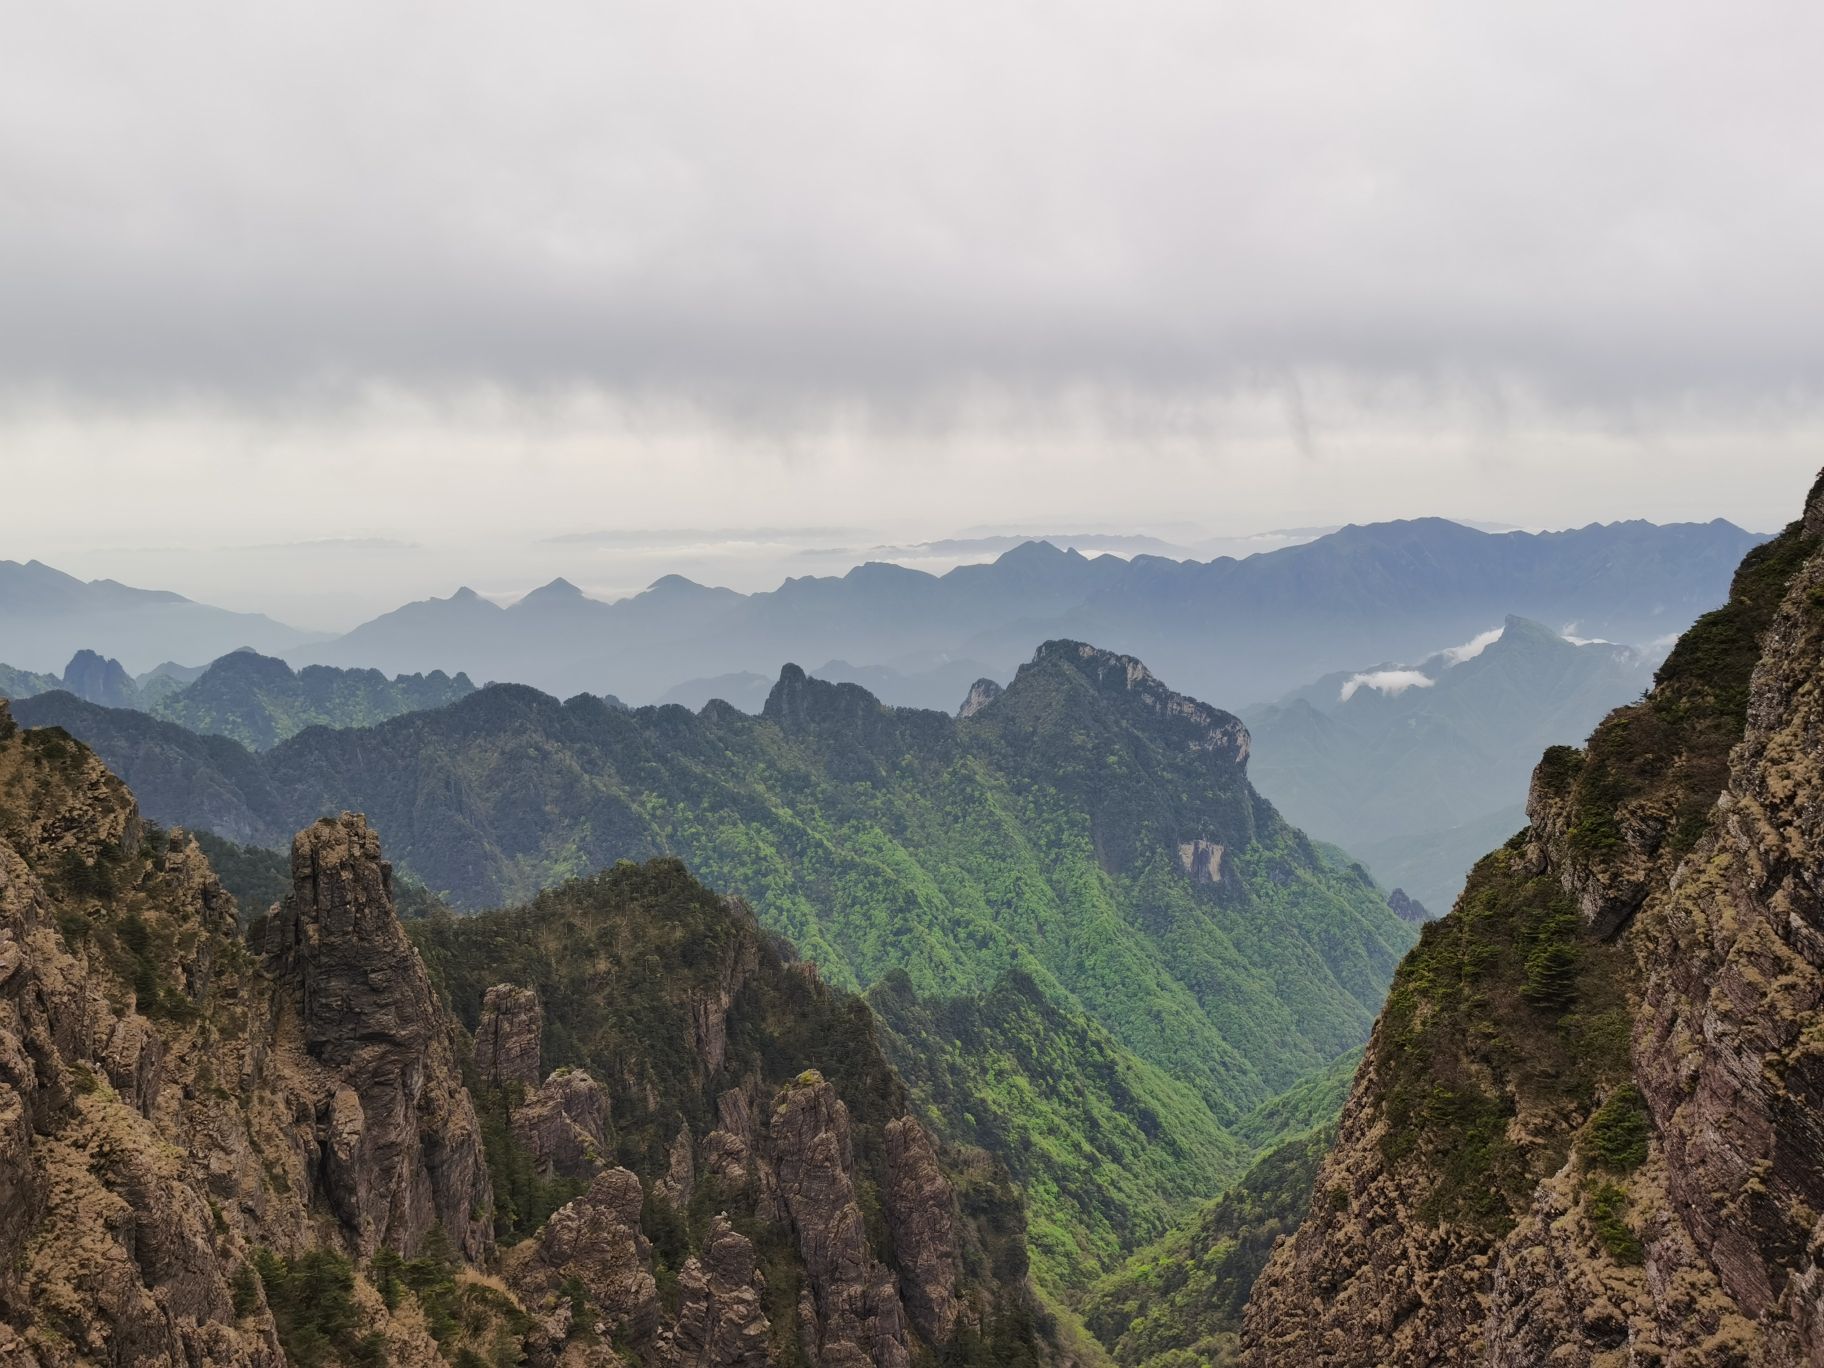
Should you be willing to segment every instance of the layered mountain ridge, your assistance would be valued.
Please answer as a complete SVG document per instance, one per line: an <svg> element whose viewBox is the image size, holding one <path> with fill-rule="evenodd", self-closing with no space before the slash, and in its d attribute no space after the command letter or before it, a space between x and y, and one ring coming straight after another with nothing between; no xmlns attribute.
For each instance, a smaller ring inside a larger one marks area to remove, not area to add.
<svg viewBox="0 0 1824 1368"><path fill-rule="evenodd" d="M1253 1146L1224 1134L1255 1108L1361 1043L1394 963L1414 935L1364 873L1292 829L1247 783L1248 733L1237 718L1172 691L1133 658L1062 640L1043 647L1004 690L965 717L884 707L862 688L783 670L759 718L722 706L618 710L586 695L563 703L519 686L490 687L446 709L407 715L363 731L309 731L258 756L144 717L50 696L19 703L21 718L66 726L122 766L155 815L256 842L346 802L383 825L403 869L470 904L504 901L622 859L676 854L709 881L749 899L764 926L787 937L836 984L864 989L899 970L920 997L990 996L1010 972L1030 980L1063 1016L1100 1029L1121 1060L1090 1070L1100 1088L1131 1074L1146 1082L1071 1108L1070 1142L1055 1160L1040 1153L1024 1174L1040 1207L1042 1273L1054 1284L1091 1277L1124 1248L1157 1237L1213 1183L1238 1174ZM1119 1127L1091 1141L1091 1116L1106 1110L1131 1127L1154 1109L1185 1121L1183 1148L1109 1198L1069 1176L1112 1161L1129 1146Z"/></svg>
<svg viewBox="0 0 1824 1368"><path fill-rule="evenodd" d="M640 594L610 603L589 599L561 580L505 608L469 591L404 606L331 641L290 653L297 660L407 672L459 668L478 678L520 681L560 695L610 691L634 701L658 699L683 684L688 701L701 702L703 682L768 672L781 660L852 662L829 674L865 678L894 702L950 710L959 701L957 662L978 662L972 672L1003 677L1047 638L1088 639L1147 660L1160 673L1208 698L1267 699L1353 661L1391 656L1413 659L1471 636L1512 613L1616 640L1647 643L1674 635L1723 598L1733 565L1760 538L1730 525L1619 523L1551 533L1483 532L1442 518L1343 527L1311 542L1234 560L1178 561L1154 555L1090 557L1035 541L939 576L884 562L860 565L844 576L788 578L777 590L744 595L668 576Z"/></svg>
<svg viewBox="0 0 1824 1368"><path fill-rule="evenodd" d="M1824 1210L1824 1058L1816 1027L1824 996L1824 909L1816 873L1824 845L1817 757L1824 744L1824 477L1797 522L1742 563L1728 605L1701 620L1674 648L1646 699L1610 714L1584 747L1549 750L1533 776L1527 830L1480 863L1452 913L1428 927L1396 977L1300 1230L1276 1249L1246 1309L1243 1360L1255 1365L1477 1363L1772 1365L1824 1362L1819 1210Z"/></svg>
<svg viewBox="0 0 1824 1368"><path fill-rule="evenodd" d="M389 679L376 670L307 666L295 672L284 661L246 649L233 651L203 667L187 668L168 664L135 679L118 662L86 649L74 654L62 675L37 675L0 665L0 698L21 699L59 691L96 705L142 711L205 735L225 736L255 750L264 750L310 726L350 727L367 725L412 711L443 706L475 691L467 675L448 676L439 670Z"/></svg>

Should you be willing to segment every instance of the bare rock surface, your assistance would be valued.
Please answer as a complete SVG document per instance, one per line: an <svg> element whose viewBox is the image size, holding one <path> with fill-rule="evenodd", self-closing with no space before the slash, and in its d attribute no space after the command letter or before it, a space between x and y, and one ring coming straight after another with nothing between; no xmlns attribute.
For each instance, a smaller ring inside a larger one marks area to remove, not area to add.
<svg viewBox="0 0 1824 1368"><path fill-rule="evenodd" d="M1243 1353L1248 1365L1452 1365L1727 1368L1824 1363L1824 813L1824 479L1799 523L1746 561L1728 609L1691 629L1646 700L1612 714L1581 752L1549 751L1534 778L1525 837L1483 863L1453 914L1431 926L1399 977L1366 1055L1303 1227L1277 1247L1245 1310ZM1415 964L1472 966L1477 1024L1455 1043L1423 1035L1428 1015L1451 1010L1448 985ZM1473 948L1503 918L1521 918L1522 963L1503 973ZM1528 1070L1528 1055L1593 1080L1587 1096ZM1450 1190L1452 1165L1488 1176L1480 1193ZM1542 935L1580 948L1562 962L1543 957ZM1431 1093L1401 1091L1416 1061Z"/></svg>

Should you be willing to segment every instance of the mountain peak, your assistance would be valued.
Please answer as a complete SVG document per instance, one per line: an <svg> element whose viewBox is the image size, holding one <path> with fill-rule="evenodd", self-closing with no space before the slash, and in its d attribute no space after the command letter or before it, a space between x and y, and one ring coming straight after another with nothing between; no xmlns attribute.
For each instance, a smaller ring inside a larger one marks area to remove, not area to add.
<svg viewBox="0 0 1824 1368"><path fill-rule="evenodd" d="M789 663L784 666L762 709L761 717L784 726L811 724L844 719L854 720L879 718L890 711L869 691L856 683L828 681L809 675L798 665Z"/></svg>
<svg viewBox="0 0 1824 1368"><path fill-rule="evenodd" d="M526 593L513 606L517 608L550 604L563 604L583 601L586 597L576 585L560 576L545 584Z"/></svg>
<svg viewBox="0 0 1824 1368"><path fill-rule="evenodd" d="M1180 735L1176 739L1194 752L1204 752L1245 769L1250 749L1250 737L1239 717L1167 688L1139 659L1078 641L1059 639L1041 644L1030 663L1020 668L1006 694L1033 688L1040 677L1067 671L1084 679L1105 701L1137 707Z"/></svg>
<svg viewBox="0 0 1824 1368"><path fill-rule="evenodd" d="M1080 554L1072 550L1061 549L1050 541L1041 539L1029 539L1003 553L996 562L1000 564L1016 564L1066 559Z"/></svg>

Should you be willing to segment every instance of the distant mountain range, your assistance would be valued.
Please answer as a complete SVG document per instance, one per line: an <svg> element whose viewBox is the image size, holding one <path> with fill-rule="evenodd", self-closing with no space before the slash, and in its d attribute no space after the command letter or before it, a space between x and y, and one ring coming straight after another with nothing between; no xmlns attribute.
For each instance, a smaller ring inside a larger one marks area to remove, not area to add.
<svg viewBox="0 0 1824 1368"><path fill-rule="evenodd" d="M466 675L447 676L441 671L388 679L377 671L311 666L295 672L282 660L243 650L229 653L204 668L165 664L134 679L118 661L83 649L71 658L62 675L36 674L0 664L0 698L25 699L57 691L99 706L142 711L205 735L229 737L254 750L263 750L311 726L358 727L420 709L444 706L475 691Z"/></svg>
<svg viewBox="0 0 1824 1368"><path fill-rule="evenodd" d="M623 859L675 854L741 897L839 985L864 988L900 973L891 1020L920 1020L913 992L956 1033L956 1052L916 1063L934 1090L984 1093L973 1130L1029 1178L1047 1278L1079 1283L1242 1168L1256 1144L1231 1133L1253 1110L1360 1043L1396 959L1415 937L1362 870L1296 831L1248 785L1248 738L1238 718L1166 689L1139 661L1072 642L1051 642L971 716L887 708L862 688L783 669L758 718L722 704L619 710L590 695L565 702L509 684L360 730L310 729L262 754L134 711L101 708L55 692L13 705L21 723L62 726L95 748L129 782L152 818L269 846L322 811L361 808L383 829L400 867L468 908L497 904ZM1041 1106L1063 1127L1056 1156L1017 1150ZM1168 1119L1175 1139L1137 1157ZM1020 1040L984 1024L1031 1023ZM1097 1175L1118 1164L1128 1171L1119 1183ZM1006 1094L1017 1071L1031 1086Z"/></svg>
<svg viewBox="0 0 1824 1368"><path fill-rule="evenodd" d="M1539 753L1551 744L1578 744L1608 711L1638 696L1652 682L1651 656L1632 648L1600 642L1574 642L1538 623L1510 615L1501 628L1411 665L1388 663L1329 675L1269 707L1247 710L1255 753L1250 773L1259 787L1296 824L1362 858L1384 883L1402 888L1437 916L1447 912L1475 859L1523 825L1528 780Z"/></svg>
<svg viewBox="0 0 1824 1368"><path fill-rule="evenodd" d="M27 671L50 672L84 647L121 660L130 671L143 671L171 659L210 660L243 646L275 654L296 648L317 638L259 614L234 612L202 604L172 592L134 588L109 580L84 581L34 560L24 563L0 560L0 650L10 665Z"/></svg>
<svg viewBox="0 0 1824 1368"><path fill-rule="evenodd" d="M403 671L460 668L476 678L521 681L557 695L609 691L635 702L668 698L698 703L719 682L752 705L752 675L770 677L779 660L848 662L845 671L886 670L868 680L889 702L954 710L961 672L1004 678L1046 638L1090 639L1146 659L1202 696L1237 703L1271 697L1361 660L1420 658L1515 614L1589 635L1640 644L1670 638L1724 598L1732 569L1759 537L1728 524L1619 523L1551 533L1488 533L1437 518L1343 528L1308 543L1248 557L1205 562L1084 555L1035 541L939 576L882 562L862 565L839 578L793 578L771 592L744 595L670 576L631 598L603 604L560 579L505 608L468 590L403 606L338 638L289 653L292 659Z"/></svg>
<svg viewBox="0 0 1824 1368"><path fill-rule="evenodd" d="M302 664L379 669L390 675L462 671L473 679L524 683L561 697L586 692L697 705L723 692L736 706L755 707L780 661L827 662L816 674L865 683L891 704L955 710L970 679L982 675L1004 680L1044 639L1090 639L1139 656L1198 694L1232 704L1270 698L1361 660L1419 658L1514 614L1590 636L1641 644L1670 638L1725 597L1730 572L1759 537L1720 520L1705 524L1616 523L1550 533L1492 532L1436 518L1348 527L1240 559L1178 560L1152 554L1090 556L1034 540L939 576L885 562L865 563L839 577L793 577L772 591L744 594L667 575L639 594L609 604L560 578L505 607L468 589L403 606L327 641L261 617L223 612L171 594L82 581L39 564L0 563L0 638L10 665L43 673L85 646L141 671L161 660L207 660L243 645Z"/></svg>

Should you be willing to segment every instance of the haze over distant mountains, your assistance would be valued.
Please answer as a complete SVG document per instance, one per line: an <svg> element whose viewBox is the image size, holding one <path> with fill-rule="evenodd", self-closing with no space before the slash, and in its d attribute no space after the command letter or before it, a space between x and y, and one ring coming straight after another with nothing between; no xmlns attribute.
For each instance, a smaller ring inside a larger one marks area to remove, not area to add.
<svg viewBox="0 0 1824 1368"><path fill-rule="evenodd" d="M0 659L19 669L43 672L58 670L78 650L91 649L122 661L129 671L144 671L172 658L201 664L243 646L274 654L310 641L312 636L260 614L234 612L200 603L167 591L133 588L108 579L84 581L35 560L23 563L0 560Z"/></svg>
<svg viewBox="0 0 1824 1368"><path fill-rule="evenodd" d="M1553 744L1579 744L1610 710L1634 699L1651 683L1654 656L1615 643L1572 641L1536 622L1511 615L1500 628L1411 666L1392 663L1335 673L1245 717L1254 741L1252 775L1261 788L1294 823L1360 857L1382 881L1417 898L1436 916L1448 910L1474 860L1525 824L1524 804L1529 777L1541 751Z"/></svg>
<svg viewBox="0 0 1824 1368"><path fill-rule="evenodd" d="M666 574L638 595L603 603L561 577L504 607L470 588L404 605L331 640L317 640L264 617L223 612L172 594L78 580L38 564L0 564L0 661L27 671L51 671L85 646L140 672L169 659L198 665L244 645L303 664L379 669L388 674L464 671L474 679L526 683L561 697L580 692L613 694L635 704L661 700L699 704L723 689L751 709L784 660L799 660L826 677L858 680L894 704L954 709L964 675L1004 678L1046 638L1091 639L1140 656L1202 696L1237 705L1273 698L1331 671L1378 659L1417 659L1516 615L1635 645L1669 638L1724 597L1731 569L1760 537L1729 524L1602 523L1562 533L1492 532L1430 518L1350 527L1242 559L1176 560L1154 555L1092 556L1033 541L939 575L886 562L866 562L839 576L789 578L775 590L745 594Z"/></svg>
<svg viewBox="0 0 1824 1368"><path fill-rule="evenodd" d="M951 709L959 702L950 666L963 659L1003 678L1044 639L1065 636L1096 641L1139 656L1202 696L1237 704L1276 696L1328 672L1381 658L1417 659L1517 615L1632 644L1670 638L1725 596L1732 568L1760 537L1725 522L1664 525L1630 522L1549 533L1489 533L1437 518L1341 528L1314 541L1238 560L1176 561L1154 556L1088 556L1035 542L938 576L892 564L866 563L839 577L789 579L774 591L745 595L667 575L641 594L613 603L598 602L561 578L505 608L469 589L403 606L336 639L292 650L294 661L373 666L389 672L460 669L479 679L514 680L558 695L609 691L633 703L657 700L682 684L744 674L770 678L784 659L891 670L868 682L890 703Z"/></svg>

